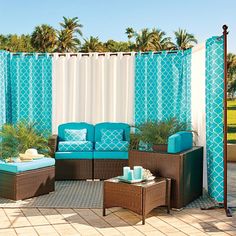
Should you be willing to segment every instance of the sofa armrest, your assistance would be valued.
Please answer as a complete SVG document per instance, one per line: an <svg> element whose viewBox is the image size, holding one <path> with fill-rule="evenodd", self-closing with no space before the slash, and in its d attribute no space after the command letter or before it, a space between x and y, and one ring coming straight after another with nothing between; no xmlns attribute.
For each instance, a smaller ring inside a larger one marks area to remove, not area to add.
<svg viewBox="0 0 236 236"><path fill-rule="evenodd" d="M48 145L50 149L50 155L51 157L55 157L55 152L57 151L58 141L58 135L53 135L49 138L48 143Z"/></svg>

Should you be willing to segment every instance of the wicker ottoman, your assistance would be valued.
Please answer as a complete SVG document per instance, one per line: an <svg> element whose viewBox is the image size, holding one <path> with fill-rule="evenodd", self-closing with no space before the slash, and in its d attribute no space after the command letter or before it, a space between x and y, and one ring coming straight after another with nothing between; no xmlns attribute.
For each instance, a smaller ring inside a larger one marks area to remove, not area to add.
<svg viewBox="0 0 236 236"><path fill-rule="evenodd" d="M167 214L170 210L170 197L171 183L171 179L167 178L156 178L156 180L139 183L131 184L120 182L117 178L113 178L108 180L104 181L104 191L103 212L103 216L105 216L105 209L112 207L121 207L126 208L142 216L142 223L145 224L145 216L155 208L159 206L167 206Z"/></svg>
<svg viewBox="0 0 236 236"><path fill-rule="evenodd" d="M6 198L14 200L21 200L41 195L46 194L55 190L55 160L51 158L42 158L44 159L37 160L30 162L22 163L18 163L14 166L15 163L6 163L0 162L0 197ZM41 168L35 168L39 166Z"/></svg>

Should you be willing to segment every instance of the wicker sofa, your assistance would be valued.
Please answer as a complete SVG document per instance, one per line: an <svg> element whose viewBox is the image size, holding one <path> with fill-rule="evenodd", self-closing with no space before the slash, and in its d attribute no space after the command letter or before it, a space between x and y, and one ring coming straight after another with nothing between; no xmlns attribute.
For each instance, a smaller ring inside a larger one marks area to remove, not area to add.
<svg viewBox="0 0 236 236"><path fill-rule="evenodd" d="M55 157L56 163L56 180L74 180L97 179L105 179L113 177L122 174L122 167L128 165L128 144L126 149L121 150L117 150L116 144L111 147L109 147L113 145L104 145L101 141L101 134L102 130L123 130L123 134L122 141L129 143L130 133L130 128L128 124L122 123L105 122L94 125L83 122L76 123L76 122L63 124L58 127L58 135L53 135L49 141L50 146L52 151L52 156ZM58 147L60 142L65 141L65 130L76 130L87 129L86 139L86 143L90 142L92 144L85 150L79 150L81 149L70 151L60 151Z"/></svg>

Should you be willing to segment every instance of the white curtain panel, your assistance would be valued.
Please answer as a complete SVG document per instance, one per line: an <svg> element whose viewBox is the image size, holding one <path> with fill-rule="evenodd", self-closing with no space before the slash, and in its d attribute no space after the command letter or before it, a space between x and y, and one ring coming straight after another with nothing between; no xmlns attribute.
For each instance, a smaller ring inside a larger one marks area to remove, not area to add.
<svg viewBox="0 0 236 236"><path fill-rule="evenodd" d="M114 54L116 53L92 53L86 54L80 53L78 54L66 54L62 55L58 54L53 54L53 109L52 122L53 132L57 133L58 125L68 122L82 122L82 121L94 124L101 122L125 122L133 125L134 101L134 58L135 54L127 55L123 53Z"/></svg>
<svg viewBox="0 0 236 236"><path fill-rule="evenodd" d="M206 54L206 50L205 43L194 46L192 49L191 66L191 109L192 125L192 129L196 131L198 135L195 135L195 141L196 145L204 147L204 162L203 173L204 171L203 178L203 186L207 189L207 171L206 148L206 117L205 106L206 108L205 101L205 70Z"/></svg>

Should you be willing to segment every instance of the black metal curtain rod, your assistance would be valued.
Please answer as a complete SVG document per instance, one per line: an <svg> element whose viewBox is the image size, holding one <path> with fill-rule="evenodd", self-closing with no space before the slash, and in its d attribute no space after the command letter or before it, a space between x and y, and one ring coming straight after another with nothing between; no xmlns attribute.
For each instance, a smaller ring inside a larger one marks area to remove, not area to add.
<svg viewBox="0 0 236 236"><path fill-rule="evenodd" d="M178 51L156 51L152 52L134 52L134 55L138 55L138 54L142 55L155 54L162 54L163 52L167 52L167 54L171 54L178 53ZM30 53L23 54L19 53L14 53L11 55L16 56L21 56L19 55L28 56L32 56L36 55L40 57L46 56L47 54L46 53L42 53L38 54ZM94 56L94 53L82 53L81 56L90 56L90 55ZM124 56L131 56L132 54L132 52L126 52L121 54ZM76 57L77 57L79 53L70 53L72 54L67 54L71 57L75 56ZM61 57L68 55L65 53L59 53L58 56ZM108 55L113 56L117 56L120 54L118 53L111 53ZM105 53L98 53L98 56L104 56L107 54ZM52 53L51 53L47 55L53 57L55 55ZM185 51L183 50L178 50L181 51Z"/></svg>

